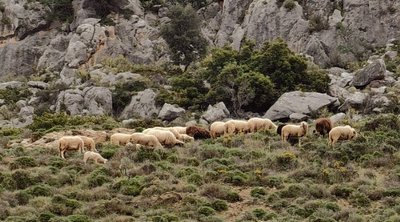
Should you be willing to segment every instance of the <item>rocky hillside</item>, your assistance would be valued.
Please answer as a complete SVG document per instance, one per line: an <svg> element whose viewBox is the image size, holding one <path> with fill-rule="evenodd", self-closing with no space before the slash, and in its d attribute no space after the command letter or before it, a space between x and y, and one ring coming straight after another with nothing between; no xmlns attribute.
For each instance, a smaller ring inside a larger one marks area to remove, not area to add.
<svg viewBox="0 0 400 222"><path fill-rule="evenodd" d="M167 3L152 1L126 0L121 1L111 0L65 0L59 1L37 0L0 0L0 78L2 82L0 86L1 126L23 127L32 123L34 114L65 111L73 115L111 115L122 120L133 118L158 116L162 120L170 121L182 116L181 123L195 119L207 123L228 117L232 111L226 109L224 103L221 109L209 106L209 112L216 116L211 118L202 108L195 116L180 108L163 102L159 98L160 93L171 88L168 74L175 72L162 67L170 61L168 45L160 35L160 27L169 22ZM291 114L300 114L294 119L309 117L326 107L335 112L344 112L353 109L360 113L383 112L394 112L399 101L397 95L399 66L398 43L395 38L400 35L400 3L396 1L357 1L327 0L321 1L265 0L261 1L241 0L227 0L217 2L205 0L197 12L202 20L201 31L209 43L209 48L229 45L238 50L245 39L255 40L256 46L261 46L264 42L280 37L286 41L290 49L303 54L311 61L327 69L331 80L328 93L331 98L326 102L323 95L310 94L308 102L318 103L309 107L279 107L279 102L265 115L273 119L289 119ZM280 101L296 101L293 94L283 95ZM279 112L284 116L274 117L270 112Z"/></svg>

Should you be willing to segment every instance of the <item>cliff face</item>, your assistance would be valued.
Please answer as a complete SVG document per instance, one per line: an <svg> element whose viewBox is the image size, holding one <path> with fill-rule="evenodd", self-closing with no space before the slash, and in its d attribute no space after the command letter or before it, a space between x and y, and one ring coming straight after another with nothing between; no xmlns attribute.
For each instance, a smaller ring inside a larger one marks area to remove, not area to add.
<svg viewBox="0 0 400 222"><path fill-rule="evenodd" d="M220 17L210 19L219 20L220 25L213 41L218 47L228 43L236 48L240 47L240 42L244 37L255 40L259 44L278 37L285 39L293 50L313 56L315 62L323 66L343 65L344 63L358 59L366 59L371 51L377 48L384 47L388 40L399 36L400 9L400 2L388 0L373 0L369 1L357 0L352 1L330 0L311 0L295 1L293 9L285 4L272 0L251 1L247 0L225 0L223 11ZM213 24L213 22L206 23Z"/></svg>
<svg viewBox="0 0 400 222"><path fill-rule="evenodd" d="M157 13L144 11L139 0L113 0L103 1L101 5L94 0L72 0L71 17L72 21L56 22L49 15L52 9L48 6L37 2L22 0L1 0L0 15L0 76L13 74L28 75L44 69L61 73L61 78L65 78L64 74L83 65L90 66L99 62L104 58L121 54L136 63L149 63L167 59L165 42L159 36L159 26L169 19L165 17L167 8L159 8ZM259 44L278 37L285 39L293 50L312 56L317 64L324 66L342 66L347 63L359 59L366 59L373 50L384 46L390 39L398 37L400 33L400 2L389 0L372 0L368 1L358 0L349 1L337 0L305 0L293 1L293 5L277 0L225 0L222 9L218 3L211 3L207 7L200 9L199 13L204 20L203 32L213 46L231 45L237 49L244 38L253 39Z"/></svg>

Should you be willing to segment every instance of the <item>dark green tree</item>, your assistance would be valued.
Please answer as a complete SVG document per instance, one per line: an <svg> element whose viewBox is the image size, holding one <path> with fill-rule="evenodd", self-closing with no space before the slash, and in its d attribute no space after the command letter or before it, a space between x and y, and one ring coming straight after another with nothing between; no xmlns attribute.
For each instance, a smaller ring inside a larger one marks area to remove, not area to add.
<svg viewBox="0 0 400 222"><path fill-rule="evenodd" d="M188 5L184 7L178 4L171 7L168 16L172 20L161 28L161 35L165 40L169 46L171 53L171 57L175 65L185 65L185 71L192 62L201 58L205 56L207 45L207 40L202 36L200 28L201 21L196 12L192 6Z"/></svg>

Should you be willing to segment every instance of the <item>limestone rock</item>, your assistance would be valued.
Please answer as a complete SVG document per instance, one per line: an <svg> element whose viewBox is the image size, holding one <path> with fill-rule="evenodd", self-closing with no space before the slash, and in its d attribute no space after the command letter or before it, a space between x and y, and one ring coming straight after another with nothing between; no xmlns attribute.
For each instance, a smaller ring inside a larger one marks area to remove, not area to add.
<svg viewBox="0 0 400 222"><path fill-rule="evenodd" d="M357 72L354 76L352 83L355 87L363 87L369 84L371 81L376 80L384 79L386 70L385 62L381 59L377 59L377 60L373 62Z"/></svg>
<svg viewBox="0 0 400 222"><path fill-rule="evenodd" d="M271 106L265 114L263 118L268 118L274 121L281 119L287 119L293 113L299 113L307 115L312 114L310 113L315 112L324 107L336 105L334 104L337 103L337 98L329 96L330 95L320 93L312 92L307 92L293 91L291 92L285 93L276 101L274 105Z"/></svg>
<svg viewBox="0 0 400 222"><path fill-rule="evenodd" d="M228 110L223 102L220 102L214 105L213 106L209 105L207 110L201 117L201 119L203 119L207 121L209 123L211 123L218 120L221 120L229 116L230 114L229 110Z"/></svg>
<svg viewBox="0 0 400 222"><path fill-rule="evenodd" d="M83 90L84 96L84 106L88 111L90 115L108 115L112 114L112 94L110 90L110 89L103 87L88 87Z"/></svg>
<svg viewBox="0 0 400 222"><path fill-rule="evenodd" d="M331 120L333 124L335 124L339 122L345 118L346 116L346 114L342 112L340 113L334 114L334 115L330 117L330 121Z"/></svg>
<svg viewBox="0 0 400 222"><path fill-rule="evenodd" d="M41 81L29 81L27 84L29 87L41 89L47 89L49 86L49 84Z"/></svg>
<svg viewBox="0 0 400 222"><path fill-rule="evenodd" d="M147 89L145 90L140 92L136 95L132 97L130 104L126 107L125 107L120 116L121 119L127 119L133 117L138 117L145 118L147 119L152 118L153 115L157 115L159 112L159 108L156 107L155 102L155 98L157 94L151 89Z"/></svg>
<svg viewBox="0 0 400 222"><path fill-rule="evenodd" d="M166 103L165 103L161 109L158 115L159 118L163 120L171 121L184 114L185 113L185 109Z"/></svg>

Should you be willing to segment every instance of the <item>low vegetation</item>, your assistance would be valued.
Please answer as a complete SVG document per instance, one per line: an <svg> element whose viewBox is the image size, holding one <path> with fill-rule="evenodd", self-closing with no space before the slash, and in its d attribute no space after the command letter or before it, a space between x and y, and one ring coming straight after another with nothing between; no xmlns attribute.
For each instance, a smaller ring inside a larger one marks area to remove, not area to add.
<svg viewBox="0 0 400 222"><path fill-rule="evenodd" d="M361 133L356 140L339 142L335 148L328 148L327 139L309 134L302 142L302 147L292 147L287 144L282 144L277 133L259 133L209 139L188 143L183 147L150 150L125 148L104 143L99 145L99 153L110 160L106 165L90 163L83 165L82 155L75 152L68 152L65 160L61 159L56 148L31 148L15 147L7 149L0 149L0 220L5 221L191 221L375 221L397 221L400 217L400 170L399 165L400 157L398 132L400 128L400 118L395 115L381 115L351 124ZM49 118L51 121L37 121L32 130L48 128L63 122L67 126L84 120L73 118L63 121L63 116ZM2 131L2 135L19 134L11 130ZM101 120L85 120L95 123Z"/></svg>

